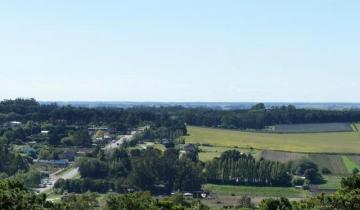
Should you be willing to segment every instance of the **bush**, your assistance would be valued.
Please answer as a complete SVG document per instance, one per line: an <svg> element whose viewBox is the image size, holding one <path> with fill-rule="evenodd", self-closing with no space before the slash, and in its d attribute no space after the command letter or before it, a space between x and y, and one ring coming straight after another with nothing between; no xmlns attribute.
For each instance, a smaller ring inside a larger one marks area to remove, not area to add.
<svg viewBox="0 0 360 210"><path fill-rule="evenodd" d="M352 174L355 175L359 173L359 169L358 168L354 168L352 171Z"/></svg>
<svg viewBox="0 0 360 210"><path fill-rule="evenodd" d="M331 174L331 172L328 168L324 167L323 169L322 167L322 174Z"/></svg>

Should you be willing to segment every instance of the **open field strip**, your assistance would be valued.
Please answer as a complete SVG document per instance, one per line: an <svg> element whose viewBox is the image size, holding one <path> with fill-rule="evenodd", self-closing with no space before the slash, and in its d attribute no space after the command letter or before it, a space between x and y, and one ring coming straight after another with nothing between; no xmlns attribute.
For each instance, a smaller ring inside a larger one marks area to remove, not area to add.
<svg viewBox="0 0 360 210"><path fill-rule="evenodd" d="M357 154L360 150L360 132L337 132L323 133L283 134L261 133L236 131L232 130L188 126L188 132L190 135L186 137L186 143L210 144L216 146L247 148L252 148L260 150L274 150L309 153L336 153Z"/></svg>
<svg viewBox="0 0 360 210"><path fill-rule="evenodd" d="M347 170L348 170L349 173L352 173L353 169L357 168L358 169L360 170L360 165L355 162L347 156L342 156L342 158Z"/></svg>
<svg viewBox="0 0 360 210"><path fill-rule="evenodd" d="M283 197L300 198L304 198L308 195L307 191L295 189L294 187L266 187L246 186L224 185L209 184L205 184L202 189L209 191L218 195L232 195L236 196L247 195L253 197Z"/></svg>

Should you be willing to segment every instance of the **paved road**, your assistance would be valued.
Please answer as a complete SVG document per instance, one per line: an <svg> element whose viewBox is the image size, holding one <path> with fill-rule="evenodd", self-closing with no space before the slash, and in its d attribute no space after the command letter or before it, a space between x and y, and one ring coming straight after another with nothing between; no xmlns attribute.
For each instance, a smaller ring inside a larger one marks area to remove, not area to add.
<svg viewBox="0 0 360 210"><path fill-rule="evenodd" d="M63 179L69 179L73 178L79 174L79 168L71 168L71 169L67 171L62 173L60 172L59 171L52 174L50 174L49 179L51 180L52 184L50 185L48 185L44 188L37 188L37 189L40 193L44 193L50 190L54 187L55 182L62 178ZM64 170L66 170L65 168Z"/></svg>

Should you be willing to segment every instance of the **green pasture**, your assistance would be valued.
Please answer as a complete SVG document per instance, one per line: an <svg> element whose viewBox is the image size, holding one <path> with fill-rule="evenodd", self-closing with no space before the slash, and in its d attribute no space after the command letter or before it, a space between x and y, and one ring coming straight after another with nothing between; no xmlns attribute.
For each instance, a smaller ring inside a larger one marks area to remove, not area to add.
<svg viewBox="0 0 360 210"><path fill-rule="evenodd" d="M321 153L359 153L360 149L360 132L340 132L318 133L307 133L285 134L247 132L222 129L187 126L189 135L186 138L186 143L207 144L214 146L225 147L252 148L260 150L275 150L296 152Z"/></svg>

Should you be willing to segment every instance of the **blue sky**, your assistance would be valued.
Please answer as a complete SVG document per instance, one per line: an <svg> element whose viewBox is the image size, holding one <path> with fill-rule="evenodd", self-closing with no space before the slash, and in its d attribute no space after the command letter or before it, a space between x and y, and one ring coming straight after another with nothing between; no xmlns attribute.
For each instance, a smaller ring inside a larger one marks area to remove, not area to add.
<svg viewBox="0 0 360 210"><path fill-rule="evenodd" d="M43 0L21 1L0 1L0 98L33 97L39 100L141 101L200 101L325 102L360 102L360 9L360 2L341 0L262 1L222 0L136 1L109 1L71 0L53 1Z"/></svg>

